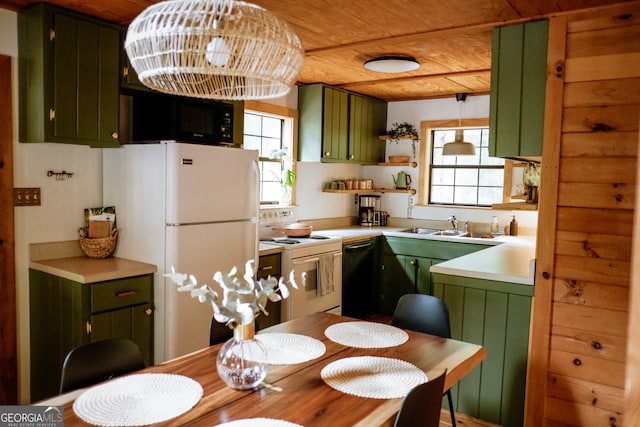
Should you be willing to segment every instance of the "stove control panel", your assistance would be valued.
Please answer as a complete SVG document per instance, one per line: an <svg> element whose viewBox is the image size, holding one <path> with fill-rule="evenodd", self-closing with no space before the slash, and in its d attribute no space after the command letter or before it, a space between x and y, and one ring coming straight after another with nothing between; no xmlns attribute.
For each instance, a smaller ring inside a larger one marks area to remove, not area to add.
<svg viewBox="0 0 640 427"><path fill-rule="evenodd" d="M295 208L291 207L278 207L276 208L261 208L259 216L260 224L261 227L268 227L279 226L289 224L296 222Z"/></svg>

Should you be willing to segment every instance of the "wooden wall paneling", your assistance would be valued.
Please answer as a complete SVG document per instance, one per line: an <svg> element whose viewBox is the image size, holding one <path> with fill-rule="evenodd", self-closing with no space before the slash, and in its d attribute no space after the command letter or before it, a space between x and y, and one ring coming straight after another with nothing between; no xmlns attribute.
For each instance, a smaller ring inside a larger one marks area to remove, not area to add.
<svg viewBox="0 0 640 427"><path fill-rule="evenodd" d="M630 236L632 232L633 222L633 211L627 210L603 209L593 209L577 207L558 207L557 212L557 230L572 231L599 234L606 233L610 235L615 235ZM622 248L622 250L628 250L628 248Z"/></svg>
<svg viewBox="0 0 640 427"><path fill-rule="evenodd" d="M15 266L15 241L13 195L13 115L11 65L11 57L0 54L0 219L0 299L2 306L0 310L0 405L18 404L17 358L17 320Z"/></svg>
<svg viewBox="0 0 640 427"><path fill-rule="evenodd" d="M640 78L623 79L599 81L593 81L569 83L565 85L565 96L564 103L565 107L612 105L635 104L640 97Z"/></svg>
<svg viewBox="0 0 640 427"><path fill-rule="evenodd" d="M632 266L629 305L628 337L629 343L627 350L627 354L625 398L625 412L628 418L634 420L640 419L640 215L636 215L633 229L632 256ZM636 195L636 211L640 213L640 195ZM636 170L640 181L640 160L639 160ZM640 132L637 137L637 144L640 145Z"/></svg>
<svg viewBox="0 0 640 427"><path fill-rule="evenodd" d="M545 421L545 427L565 427L569 426L592 427L600 427L604 426L609 427L623 426L623 416L616 411L602 409L596 406L580 404L574 401L572 402L565 400L548 397L547 402L547 414L550 418Z"/></svg>
<svg viewBox="0 0 640 427"><path fill-rule="evenodd" d="M569 29L567 37L567 51L572 58L591 57L598 57L624 53L632 53L637 52L640 47L640 24L636 23L637 24L620 27L614 26L607 28L593 28L585 31L573 32Z"/></svg>
<svg viewBox="0 0 640 427"><path fill-rule="evenodd" d="M635 186L622 183L599 184L581 183L560 183L558 187L558 205L564 206L621 209L633 209L635 196Z"/></svg>
<svg viewBox="0 0 640 427"><path fill-rule="evenodd" d="M591 281L603 283L608 283L613 285L626 286L630 278L630 262L595 258L578 257L563 255L556 255L556 273L555 277L570 280L576 280Z"/></svg>
<svg viewBox="0 0 640 427"><path fill-rule="evenodd" d="M630 256L628 248L631 243L631 236L622 235L588 233L581 229L581 231L557 231L557 253L564 255L584 256L594 258L600 258L630 261Z"/></svg>
<svg viewBox="0 0 640 427"><path fill-rule="evenodd" d="M613 387L602 384L595 384L589 381L553 374L549 374L549 396L565 400L573 400L580 404L593 406L619 413L623 412L624 405L622 397L623 393L621 389L617 387Z"/></svg>
<svg viewBox="0 0 640 427"><path fill-rule="evenodd" d="M554 304L553 316L552 321L554 325L579 328L587 331L625 338L628 315L627 311L619 311L602 308L581 306L577 305L558 302Z"/></svg>
<svg viewBox="0 0 640 427"><path fill-rule="evenodd" d="M599 307L614 310L627 311L629 291L627 287L572 279L570 280L556 279L554 286L554 301L585 306Z"/></svg>
<svg viewBox="0 0 640 427"><path fill-rule="evenodd" d="M570 157L636 157L638 153L638 144L636 140L637 131L618 132L614 132L598 133L567 133L563 134L562 141L561 155L563 158Z"/></svg>
<svg viewBox="0 0 640 427"><path fill-rule="evenodd" d="M560 181L564 183L614 183L635 184L636 177L635 170L636 159L631 157L626 158L616 157L605 157L603 158L562 158L560 164Z"/></svg>
<svg viewBox="0 0 640 427"><path fill-rule="evenodd" d="M564 117L562 127L562 132L599 132L622 131L638 131L638 125L637 118L639 111L638 104L632 105L593 107L586 107L568 108L564 110Z"/></svg>
<svg viewBox="0 0 640 427"><path fill-rule="evenodd" d="M598 358L624 363L626 359L626 348L627 342L626 338L587 331L558 325L554 325L552 329L552 335L551 348L572 353L583 354L591 357Z"/></svg>
<svg viewBox="0 0 640 427"><path fill-rule="evenodd" d="M531 328L527 372L527 385L525 407L525 426L542 426L545 414L545 399L549 358L551 319L553 292L554 258L557 200L557 186L559 171L562 123L562 106L564 79L567 17L563 16L549 20L549 25L547 65L547 82L545 98L544 139L541 168L540 205L545 208L539 211L537 231L535 293L532 304Z"/></svg>
<svg viewBox="0 0 640 427"><path fill-rule="evenodd" d="M556 374L619 388L623 391L625 380L625 364L620 362L611 361L575 353L552 349L550 356L550 373Z"/></svg>

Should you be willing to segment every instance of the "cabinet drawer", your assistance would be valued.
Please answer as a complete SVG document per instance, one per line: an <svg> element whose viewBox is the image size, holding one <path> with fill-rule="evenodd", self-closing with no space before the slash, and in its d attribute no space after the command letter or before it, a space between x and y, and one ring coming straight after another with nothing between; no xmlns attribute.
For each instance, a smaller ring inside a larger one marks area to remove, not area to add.
<svg viewBox="0 0 640 427"><path fill-rule="evenodd" d="M272 254L270 255L264 255L259 257L259 265L257 273L257 278L266 278L270 276L278 278L281 274L281 254Z"/></svg>
<svg viewBox="0 0 640 427"><path fill-rule="evenodd" d="M152 302L152 276L148 275L97 283L92 285L91 290L91 312L93 313L120 308L147 302Z"/></svg>

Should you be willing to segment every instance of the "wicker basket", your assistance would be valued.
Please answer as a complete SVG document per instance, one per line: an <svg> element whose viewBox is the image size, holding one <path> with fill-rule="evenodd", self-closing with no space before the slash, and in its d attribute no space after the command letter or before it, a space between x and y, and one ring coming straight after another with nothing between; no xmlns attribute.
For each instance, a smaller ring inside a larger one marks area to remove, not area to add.
<svg viewBox="0 0 640 427"><path fill-rule="evenodd" d="M117 243L118 229L114 228L109 237L99 238L89 238L85 237L85 229L81 227L78 231L80 246L86 256L93 258L105 258L110 256L114 251Z"/></svg>

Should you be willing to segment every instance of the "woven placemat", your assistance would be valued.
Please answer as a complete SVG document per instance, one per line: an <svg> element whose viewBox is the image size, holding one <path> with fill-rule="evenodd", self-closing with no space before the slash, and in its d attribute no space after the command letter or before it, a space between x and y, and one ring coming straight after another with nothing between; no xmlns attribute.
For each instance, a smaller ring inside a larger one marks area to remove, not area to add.
<svg viewBox="0 0 640 427"><path fill-rule="evenodd" d="M408 334L401 329L390 325L372 322L360 321L338 323L330 326L324 332L328 338L337 343L347 346L359 348L378 348L393 347L402 344L408 340Z"/></svg>
<svg viewBox="0 0 640 427"><path fill-rule="evenodd" d="M78 416L88 423L101 426L139 426L152 424L168 420L178 416L186 412L199 402L203 393L202 385L192 379L181 375L155 373L131 375L117 378L105 383L90 388L76 399L73 405L73 409Z"/></svg>
<svg viewBox="0 0 640 427"><path fill-rule="evenodd" d="M255 336L265 347L267 351L267 359L269 364L274 365L282 365L302 363L322 356L326 351L325 345L320 341L314 338L298 334L286 333L263 333Z"/></svg>
<svg viewBox="0 0 640 427"><path fill-rule="evenodd" d="M246 419L237 420L221 424L216 425L213 427L303 427L301 425L282 420L265 418L252 418Z"/></svg>
<svg viewBox="0 0 640 427"><path fill-rule="evenodd" d="M427 375L411 363L402 360L390 358L369 356L353 357L341 359L331 363L321 370L321 378L331 387L345 393L361 397L383 399L398 398L403 397L414 387L427 381Z"/></svg>

